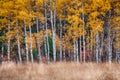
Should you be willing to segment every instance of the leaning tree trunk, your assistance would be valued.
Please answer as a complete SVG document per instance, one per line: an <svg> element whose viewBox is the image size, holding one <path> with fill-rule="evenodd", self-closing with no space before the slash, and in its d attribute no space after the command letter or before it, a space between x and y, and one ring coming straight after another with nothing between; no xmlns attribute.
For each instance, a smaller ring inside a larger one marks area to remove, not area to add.
<svg viewBox="0 0 120 80"><path fill-rule="evenodd" d="M20 43L19 32L18 21L16 21L17 34L17 38L18 50L19 60L21 64L22 62L22 60L20 48Z"/></svg>

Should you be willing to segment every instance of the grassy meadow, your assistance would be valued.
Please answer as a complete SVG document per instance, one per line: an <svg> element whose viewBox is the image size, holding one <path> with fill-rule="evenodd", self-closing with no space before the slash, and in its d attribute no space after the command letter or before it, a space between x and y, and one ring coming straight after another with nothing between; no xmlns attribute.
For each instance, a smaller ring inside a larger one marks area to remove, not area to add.
<svg viewBox="0 0 120 80"><path fill-rule="evenodd" d="M38 63L30 64L31 63L27 64L19 64L9 63L11 64L4 63L1 65L0 66L0 80L120 80L120 65L118 64L110 64L104 63L100 64L92 63L84 63L86 64L82 63L68 62L57 62L59 63L42 64L36 64Z"/></svg>

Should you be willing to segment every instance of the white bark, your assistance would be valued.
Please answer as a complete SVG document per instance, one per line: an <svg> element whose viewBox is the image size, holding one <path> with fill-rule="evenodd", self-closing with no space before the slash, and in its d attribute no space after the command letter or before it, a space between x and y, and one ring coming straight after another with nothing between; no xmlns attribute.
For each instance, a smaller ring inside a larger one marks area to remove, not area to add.
<svg viewBox="0 0 120 80"><path fill-rule="evenodd" d="M8 51L7 49L8 55L8 63L10 63L10 38L8 40L7 47ZM8 32L10 32L10 20L8 20Z"/></svg>
<svg viewBox="0 0 120 80"><path fill-rule="evenodd" d="M102 61L103 50L103 46L104 42L103 44L104 35L104 31L102 34L102 40L101 38L102 42L101 40L100 52L99 55L100 53L99 57L100 55L99 59L99 62L103 62Z"/></svg>
<svg viewBox="0 0 120 80"><path fill-rule="evenodd" d="M81 40L81 36L79 42L80 40L79 44L80 42L79 46L80 44L80 62L82 62L82 46L81 42L82 44Z"/></svg>
<svg viewBox="0 0 120 80"><path fill-rule="evenodd" d="M44 39L44 43L45 55L47 59L47 47L46 42L47 42L46 38L46 34L45 34Z"/></svg>
<svg viewBox="0 0 120 80"><path fill-rule="evenodd" d="M85 53L86 55L85 50L86 50L85 47L85 33L84 35L85 28L84 15L84 0L82 0L82 7L83 11L82 15L83 25L83 49L84 53L83 58L84 63L86 62L85 59L86 57Z"/></svg>
<svg viewBox="0 0 120 80"><path fill-rule="evenodd" d="M78 40L76 40L76 50L77 62L79 62L79 58L78 49Z"/></svg>
<svg viewBox="0 0 120 80"><path fill-rule="evenodd" d="M42 58L40 46L40 39L37 35L37 47L38 51L39 63L42 63ZM38 18L36 18L36 22L37 34L39 32L38 27Z"/></svg>
<svg viewBox="0 0 120 80"><path fill-rule="evenodd" d="M99 53L99 32L96 36L96 61L98 64L99 61L99 57L98 59Z"/></svg>
<svg viewBox="0 0 120 80"><path fill-rule="evenodd" d="M65 62L66 60L66 54L65 49L64 47L63 58Z"/></svg>
<svg viewBox="0 0 120 80"><path fill-rule="evenodd" d="M24 30L25 36L25 40L26 52L26 60L28 64L29 59L28 52L28 42L27 44L28 40L27 37L26 24L24 19Z"/></svg>
<svg viewBox="0 0 120 80"><path fill-rule="evenodd" d="M54 8L55 6L54 13L54 29L53 33L54 31L53 36L53 44L54 44L53 48L54 52L53 50L54 54L54 59L56 62L56 37L55 39L56 33L56 0L54 0Z"/></svg>
<svg viewBox="0 0 120 80"><path fill-rule="evenodd" d="M76 41L74 41L74 61L76 61Z"/></svg>
<svg viewBox="0 0 120 80"><path fill-rule="evenodd" d="M111 19L110 20L111 16L111 11L109 11L109 16L108 29L108 40L109 38L108 45L108 62L111 63L112 59L112 47L111 36L110 38L111 31L110 27Z"/></svg>
<svg viewBox="0 0 120 80"><path fill-rule="evenodd" d="M20 48L20 41L19 34L18 21L16 22L17 34L17 39L18 37L17 42L18 46L18 50L19 60L21 64L22 62L22 60Z"/></svg>
<svg viewBox="0 0 120 80"><path fill-rule="evenodd" d="M32 51L33 53L32 48L33 48L32 45L32 33L30 24L29 23L29 27L30 39L31 39L30 44L30 52L31 58L31 62L34 63L33 55Z"/></svg>
<svg viewBox="0 0 120 80"><path fill-rule="evenodd" d="M49 64L50 60L50 57L49 46L48 34L47 21L47 15L46 6L47 8L46 4L46 0L44 0L45 6L45 24L46 30L46 34L47 46L47 59Z"/></svg>
<svg viewBox="0 0 120 80"><path fill-rule="evenodd" d="M56 22L56 7L54 10L54 15L53 17L52 7L52 0L50 0L50 9L51 7L50 12L50 17L51 21L50 19L51 23L52 31L52 35L53 47L53 57L55 63L56 61L56 41L55 37L56 33L55 35L56 30L55 32ZM55 7L56 5L56 0L55 2ZM54 17L54 22L53 24L53 19Z"/></svg>

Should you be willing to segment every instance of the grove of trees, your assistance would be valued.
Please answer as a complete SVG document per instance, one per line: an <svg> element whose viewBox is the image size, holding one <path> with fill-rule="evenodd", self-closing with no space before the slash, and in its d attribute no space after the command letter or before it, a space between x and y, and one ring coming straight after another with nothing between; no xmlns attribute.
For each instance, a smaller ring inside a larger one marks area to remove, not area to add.
<svg viewBox="0 0 120 80"><path fill-rule="evenodd" d="M0 0L0 61L9 61L7 62L13 61L21 63L28 62L34 63L35 62L42 63L44 58L47 63L54 61L54 62L59 61L69 61L84 62L82 63L89 62L94 62L98 63L107 62L109 63L114 62L119 63L120 61L120 6L120 0Z"/></svg>

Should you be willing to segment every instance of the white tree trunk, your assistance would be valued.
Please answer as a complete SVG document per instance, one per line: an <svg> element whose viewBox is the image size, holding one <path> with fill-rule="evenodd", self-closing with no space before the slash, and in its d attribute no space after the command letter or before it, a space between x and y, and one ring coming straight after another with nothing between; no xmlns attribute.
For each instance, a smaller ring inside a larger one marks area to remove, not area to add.
<svg viewBox="0 0 120 80"><path fill-rule="evenodd" d="M82 44L81 40L81 36L79 42L80 40L79 44L80 42L79 46L80 44L80 62L82 62L82 46L81 42Z"/></svg>
<svg viewBox="0 0 120 80"><path fill-rule="evenodd" d="M32 32L30 24L29 26L29 30L31 42L30 40L30 52L31 58L31 62L34 63L33 55L32 51L33 53L32 48L33 48L32 45Z"/></svg>
<svg viewBox="0 0 120 80"><path fill-rule="evenodd" d="M39 63L42 63L42 58L40 46L40 39L41 38L37 37L37 47L38 51ZM36 22L37 34L39 32L38 27L38 18L36 18Z"/></svg>
<svg viewBox="0 0 120 80"><path fill-rule="evenodd" d="M99 56L99 62L103 62L102 61L103 50L103 46L104 42L103 44L104 35L104 31L102 34L102 39L100 49L100 56L99 54L100 58Z"/></svg>
<svg viewBox="0 0 120 80"><path fill-rule="evenodd" d="M98 64L99 61L99 57L98 59L99 53L99 32L96 36L96 61Z"/></svg>
<svg viewBox="0 0 120 80"><path fill-rule="evenodd" d="M55 35L56 30L55 32L56 22L56 7L54 10L54 14L53 16L52 7L52 0L50 0L50 9L51 7L50 12L50 17L51 21L50 19L51 23L52 31L52 35L53 47L53 57L55 63L56 61L56 41L55 37L56 33ZM55 7L56 5L56 0L55 2ZM53 21L53 17L54 19L54 24Z"/></svg>
<svg viewBox="0 0 120 80"><path fill-rule="evenodd" d="M50 60L50 51L49 48L50 50L49 45L48 34L47 21L47 14L46 7L47 9L46 0L44 0L45 6L45 21L46 33L47 45L47 59L49 64Z"/></svg>
<svg viewBox="0 0 120 80"><path fill-rule="evenodd" d="M79 62L79 58L78 49L78 40L76 40L76 50L77 62Z"/></svg>
<svg viewBox="0 0 120 80"><path fill-rule="evenodd" d="M63 58L65 62L66 60L66 54L65 49L64 47Z"/></svg>
<svg viewBox="0 0 120 80"><path fill-rule="evenodd" d="M47 59L47 48L46 41L47 43L46 37L47 37L45 33L44 39L44 43L45 55Z"/></svg>
<svg viewBox="0 0 120 80"><path fill-rule="evenodd" d="M74 41L74 61L76 61L76 41Z"/></svg>
<svg viewBox="0 0 120 80"><path fill-rule="evenodd" d="M28 43L27 43L28 41L27 37L26 24L24 19L24 25L25 23L24 27L25 39L26 52L26 58L27 64L29 60L28 51Z"/></svg>
<svg viewBox="0 0 120 80"><path fill-rule="evenodd" d="M44 0L45 8L45 24L46 30L46 34L47 46L47 60L49 64L50 60L50 57L49 46L48 34L47 23L47 14L46 7L47 9L46 0Z"/></svg>
<svg viewBox="0 0 120 80"><path fill-rule="evenodd" d="M8 55L8 63L10 63L10 38L8 40L7 47L8 51L7 49ZM10 32L10 20L8 20L8 32Z"/></svg>
<svg viewBox="0 0 120 80"><path fill-rule="evenodd" d="M22 62L22 60L20 48L20 41L19 34L18 21L16 21L17 34L17 39L18 37L17 42L18 46L18 50L19 60L21 64Z"/></svg>
<svg viewBox="0 0 120 80"><path fill-rule="evenodd" d="M110 25L111 21L111 11L109 11L109 16L108 29L108 40L109 38L108 45L108 62L111 63L112 59L112 44L110 35L111 33Z"/></svg>
<svg viewBox="0 0 120 80"><path fill-rule="evenodd" d="M45 56L47 59L47 46L46 42L47 44L46 36L47 38L46 31L45 34L43 32L44 37L44 46ZM45 31L45 26L46 27L47 26L43 25L43 31ZM45 25L45 22L44 23Z"/></svg>
<svg viewBox="0 0 120 80"><path fill-rule="evenodd" d="M85 53L86 55L85 49L86 51L85 46L85 33L84 35L85 28L84 15L84 0L82 0L82 7L83 11L82 15L83 25L83 52L84 50L83 54L84 52L83 58L84 64L86 61L85 60L87 59L85 59L86 57Z"/></svg>

